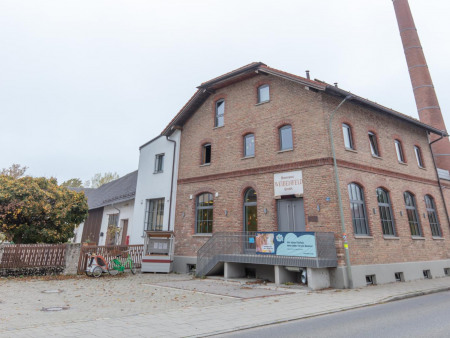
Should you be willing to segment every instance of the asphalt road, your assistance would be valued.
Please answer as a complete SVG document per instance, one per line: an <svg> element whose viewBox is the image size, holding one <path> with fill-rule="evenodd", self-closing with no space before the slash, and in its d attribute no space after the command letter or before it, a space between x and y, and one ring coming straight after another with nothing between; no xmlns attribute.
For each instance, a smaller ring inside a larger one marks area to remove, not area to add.
<svg viewBox="0 0 450 338"><path fill-rule="evenodd" d="M450 337L450 292L442 292L429 295L358 309L280 324L272 325L220 336L223 337L315 337L346 337L380 337L384 338L391 337Z"/></svg>

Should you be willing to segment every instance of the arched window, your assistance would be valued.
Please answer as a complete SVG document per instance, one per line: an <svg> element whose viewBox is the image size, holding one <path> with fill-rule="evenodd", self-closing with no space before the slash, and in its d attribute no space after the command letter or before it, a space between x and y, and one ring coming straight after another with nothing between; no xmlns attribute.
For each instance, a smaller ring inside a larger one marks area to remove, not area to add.
<svg viewBox="0 0 450 338"><path fill-rule="evenodd" d="M378 146L377 137L375 133L371 132L368 133L370 148L372 156L374 156L379 157L380 155Z"/></svg>
<svg viewBox="0 0 450 338"><path fill-rule="evenodd" d="M251 157L255 155L255 139L254 134L248 134L244 136L244 157Z"/></svg>
<svg viewBox="0 0 450 338"><path fill-rule="evenodd" d="M409 192L404 192L404 197L406 209L407 214L412 236L422 236L419 219L416 206L415 197Z"/></svg>
<svg viewBox="0 0 450 338"><path fill-rule="evenodd" d="M352 215L353 226L355 234L364 235L368 235L369 233L368 224L366 214L366 209L363 190L360 186L355 183L348 184L348 190L349 194L350 204Z"/></svg>
<svg viewBox="0 0 450 338"><path fill-rule="evenodd" d="M244 231L249 232L253 232L257 231L257 196L255 190L250 188L245 192L244 199Z"/></svg>
<svg viewBox="0 0 450 338"><path fill-rule="evenodd" d="M210 193L204 193L198 196L197 195L196 206L196 233L212 233L213 225L213 195Z"/></svg>
<svg viewBox="0 0 450 338"><path fill-rule="evenodd" d="M429 221L431 229L432 235L433 236L437 237L441 237L442 236L436 210L435 203L433 197L429 195L425 195L425 202Z"/></svg>
<svg viewBox="0 0 450 338"><path fill-rule="evenodd" d="M210 164L211 162L211 144L207 143L202 146L202 159L201 164Z"/></svg>
<svg viewBox="0 0 450 338"><path fill-rule="evenodd" d="M269 85L267 84L265 84L258 87L258 103L268 102L270 99Z"/></svg>
<svg viewBox="0 0 450 338"><path fill-rule="evenodd" d="M222 127L224 124L224 116L225 104L225 100L221 99L216 102L215 109L215 127Z"/></svg>
<svg viewBox="0 0 450 338"><path fill-rule="evenodd" d="M281 150L288 150L293 149L292 129L291 125L286 125L278 129L280 130L279 131L280 149Z"/></svg>
<svg viewBox="0 0 450 338"><path fill-rule="evenodd" d="M377 191L377 197L379 209L379 213L382 227L383 235L391 236L395 236L395 230L394 221L391 204L389 195L388 191L387 191L382 188L377 188L376 193Z"/></svg>
<svg viewBox="0 0 450 338"><path fill-rule="evenodd" d="M354 150L354 145L352 135L351 127L348 125L344 123L342 126L344 141L345 148Z"/></svg>
<svg viewBox="0 0 450 338"><path fill-rule="evenodd" d="M421 150L418 146L414 146L414 150L416 157L418 165L420 168L424 168L424 165L422 157Z"/></svg>
<svg viewBox="0 0 450 338"><path fill-rule="evenodd" d="M398 161L401 163L405 163L405 157L404 159L403 149L401 141L400 141L396 139L394 142L395 143L395 147Z"/></svg>

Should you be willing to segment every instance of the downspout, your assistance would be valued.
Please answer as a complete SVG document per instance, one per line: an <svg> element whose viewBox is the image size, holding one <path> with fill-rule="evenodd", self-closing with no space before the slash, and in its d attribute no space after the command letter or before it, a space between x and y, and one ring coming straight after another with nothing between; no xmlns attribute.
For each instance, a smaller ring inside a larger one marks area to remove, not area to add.
<svg viewBox="0 0 450 338"><path fill-rule="evenodd" d="M450 222L449 215L443 190L441 182L437 168L435 160L435 156L433 153L433 151L431 145L436 142L440 140L445 137L443 133L441 136L441 137L431 142L429 142L429 146L432 156L433 163L437 177L439 187L442 200L443 200L444 209L446 214L447 219L447 223L449 224L450 227ZM428 142L429 140L429 133L428 136Z"/></svg>
<svg viewBox="0 0 450 338"><path fill-rule="evenodd" d="M168 231L170 231L171 221L171 212L172 206L173 190L173 186L174 174L175 166L176 146L177 144L175 140L173 140L169 139L169 136L166 136L167 141L172 142L173 142L174 147L173 152L172 174L171 175L171 186L169 202L169 210L168 227Z"/></svg>
<svg viewBox="0 0 450 338"><path fill-rule="evenodd" d="M335 114L344 103L348 100L352 99L354 96L348 95L342 101L334 110L331 114L329 122L329 131L330 135L334 169L336 184L338 199L340 217L342 234L344 241L344 248L346 267L346 272L348 283L348 288L353 288L353 284L349 254L347 238L346 229L344 219L342 200L340 188L340 184L334 144L334 139L332 127L332 122Z"/></svg>

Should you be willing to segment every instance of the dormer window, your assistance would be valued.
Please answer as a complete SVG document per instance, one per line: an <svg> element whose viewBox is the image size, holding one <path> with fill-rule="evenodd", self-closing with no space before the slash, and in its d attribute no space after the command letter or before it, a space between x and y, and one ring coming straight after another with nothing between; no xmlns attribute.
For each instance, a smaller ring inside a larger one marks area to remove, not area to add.
<svg viewBox="0 0 450 338"><path fill-rule="evenodd" d="M224 118L225 102L223 99L216 101L215 110L215 127L222 127L224 124Z"/></svg>
<svg viewBox="0 0 450 338"><path fill-rule="evenodd" d="M258 103L262 103L270 101L270 96L269 85L267 84L265 84L258 87Z"/></svg>

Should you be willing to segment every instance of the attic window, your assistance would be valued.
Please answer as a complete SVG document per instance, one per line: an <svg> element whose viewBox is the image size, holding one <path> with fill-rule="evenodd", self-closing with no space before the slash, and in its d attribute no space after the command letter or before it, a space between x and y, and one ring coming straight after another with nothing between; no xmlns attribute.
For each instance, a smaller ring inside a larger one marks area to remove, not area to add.
<svg viewBox="0 0 450 338"><path fill-rule="evenodd" d="M270 100L270 96L269 85L267 84L265 84L258 87L258 103L268 102Z"/></svg>

